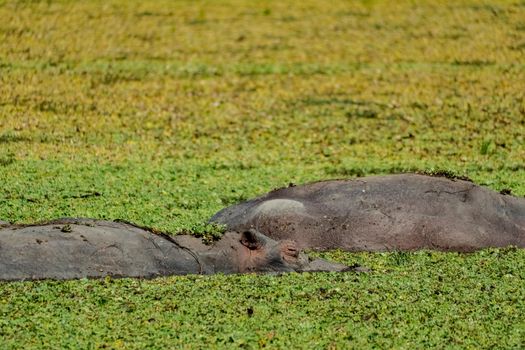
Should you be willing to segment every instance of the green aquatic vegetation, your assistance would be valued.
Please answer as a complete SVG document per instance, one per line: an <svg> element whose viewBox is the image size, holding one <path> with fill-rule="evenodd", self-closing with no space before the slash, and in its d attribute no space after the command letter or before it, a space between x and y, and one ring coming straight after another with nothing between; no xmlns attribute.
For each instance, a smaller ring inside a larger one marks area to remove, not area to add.
<svg viewBox="0 0 525 350"><path fill-rule="evenodd" d="M86 280L61 282L51 281L5 283L0 286L0 330L4 348L34 347L89 348L205 348L258 347L339 348L404 348L413 344L430 347L517 348L524 346L525 332L523 314L525 310L523 285L525 261L524 251L519 249L492 249L470 254L422 252L406 254L401 265L395 254L353 254L338 252L321 254L328 258L348 263L359 263L373 268L371 273L322 273L287 274L279 276L253 275L182 276L149 280L124 279Z"/></svg>
<svg viewBox="0 0 525 350"><path fill-rule="evenodd" d="M24 224L67 215L125 220L173 234L187 232L213 239L223 231L205 223L219 209L279 187L323 179L412 171L472 179L475 183L525 196L525 70L524 29L525 7L521 1L334 1L330 2L246 1L28 1L0 0L0 219ZM422 252L381 254L326 253L326 257L350 264L358 263L373 268L370 274L313 274L274 276L196 276L165 278L151 281L130 280L0 283L0 342L3 348L69 348L222 347L364 348L453 347L464 348L524 348L523 251L494 249L467 255Z"/></svg>

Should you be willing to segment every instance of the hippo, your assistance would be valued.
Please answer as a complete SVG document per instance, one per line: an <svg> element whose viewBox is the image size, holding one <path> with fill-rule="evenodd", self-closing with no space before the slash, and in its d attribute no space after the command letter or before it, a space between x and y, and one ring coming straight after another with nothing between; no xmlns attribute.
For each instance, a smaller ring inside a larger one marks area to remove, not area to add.
<svg viewBox="0 0 525 350"><path fill-rule="evenodd" d="M169 275L266 272L272 273L318 271L349 271L353 269L344 265L330 262L321 259L311 260L299 250L294 242L288 240L277 242L252 229L240 232L226 232L221 239L209 246L196 237L184 235L174 237L159 233L128 223L89 219L76 219L66 218L35 225L10 225L5 222L0 229L0 280L8 281L21 280L97 278L108 276L117 277L133 277L150 278Z"/></svg>
<svg viewBox="0 0 525 350"><path fill-rule="evenodd" d="M497 192L478 186L467 180L419 174L398 174L385 176L375 176L352 179L320 181L304 185L278 189L260 197L225 208L214 215L209 221L226 225L227 229L240 231L253 228L274 239L293 239L301 249L326 250L339 248L348 251L409 251L421 249L467 252L489 247L503 247L510 246L525 247L525 199L508 195L508 191Z"/></svg>

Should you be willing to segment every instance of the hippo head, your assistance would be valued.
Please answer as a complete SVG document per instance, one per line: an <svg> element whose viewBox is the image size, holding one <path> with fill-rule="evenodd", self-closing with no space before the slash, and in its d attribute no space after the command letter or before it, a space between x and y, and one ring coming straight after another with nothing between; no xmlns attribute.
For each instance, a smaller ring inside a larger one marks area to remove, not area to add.
<svg viewBox="0 0 525 350"><path fill-rule="evenodd" d="M241 233L233 232L226 232L219 244L212 248L223 257L229 256L229 263L221 259L215 262L216 271L221 270L226 273L270 272L276 273L280 272L333 271L348 271L350 267L337 263L333 263L320 259L310 260L308 256L300 251L296 243L290 240L276 241L253 229L249 229ZM217 263L221 264L220 268Z"/></svg>

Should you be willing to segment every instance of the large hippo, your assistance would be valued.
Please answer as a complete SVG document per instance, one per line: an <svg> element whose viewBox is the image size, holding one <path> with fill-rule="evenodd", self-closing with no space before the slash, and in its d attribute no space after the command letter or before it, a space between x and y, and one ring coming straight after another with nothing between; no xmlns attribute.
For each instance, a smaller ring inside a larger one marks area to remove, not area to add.
<svg viewBox="0 0 525 350"><path fill-rule="evenodd" d="M274 239L291 239L296 241L300 248L323 250L338 248L350 251L378 251L432 249L447 251L472 251L480 248L510 246L525 247L525 199L499 193L480 187L469 181L416 174L401 174L397 175L366 177L348 180L331 180L279 189L257 198L223 209L212 217L211 222L225 224L228 229L240 231L253 228Z"/></svg>
<svg viewBox="0 0 525 350"><path fill-rule="evenodd" d="M199 238L188 236L171 236L155 233L128 223L86 219L61 219L43 224L22 226L10 225L4 222L0 230L0 280L68 279L85 278L97 278L106 276L123 277L142 277L147 278L169 275L260 272L346 271L348 267L319 259L311 261L305 254L300 252L294 242L288 241L277 242L253 230L247 230L240 233L228 232L218 241L210 246L204 245Z"/></svg>

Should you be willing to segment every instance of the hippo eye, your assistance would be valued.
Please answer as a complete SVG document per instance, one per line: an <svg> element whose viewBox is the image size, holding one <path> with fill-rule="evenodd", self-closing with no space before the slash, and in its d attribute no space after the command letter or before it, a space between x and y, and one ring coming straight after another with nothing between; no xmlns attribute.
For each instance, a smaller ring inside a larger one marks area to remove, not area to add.
<svg viewBox="0 0 525 350"><path fill-rule="evenodd" d="M300 250L296 243L293 241L286 240L286 241L281 242L281 249L282 255L285 260L292 258L298 258L300 253Z"/></svg>
<svg viewBox="0 0 525 350"><path fill-rule="evenodd" d="M286 243L280 245L280 252L279 256L281 260L284 264L289 264L294 265L298 263L300 259L300 250L296 248L296 246L291 245L287 245Z"/></svg>

